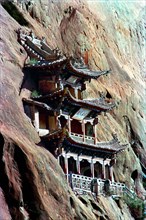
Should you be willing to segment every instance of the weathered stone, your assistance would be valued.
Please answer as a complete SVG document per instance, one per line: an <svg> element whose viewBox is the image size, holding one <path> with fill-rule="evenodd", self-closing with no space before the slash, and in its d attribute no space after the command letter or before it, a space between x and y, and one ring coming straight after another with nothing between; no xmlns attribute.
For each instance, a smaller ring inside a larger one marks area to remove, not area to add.
<svg viewBox="0 0 146 220"><path fill-rule="evenodd" d="M32 28L36 35L40 37L44 36L49 44L53 48L57 46L64 54L80 56L86 48L89 52L89 67L92 69L103 69L112 68L112 73L88 84L86 93L84 93L84 97L98 97L97 90L106 94L108 92L117 103L117 108L106 116L100 115L99 122L97 130L99 141L108 140L112 138L111 134L116 132L121 142L130 143L126 151L122 153L118 156L117 163L114 167L115 180L125 182L129 187L133 187L135 183L137 193L142 196L143 190L140 165L139 160L146 166L146 119L145 86L143 65L144 55L144 7L143 2L129 3L123 2L119 4L113 1L104 2L82 1L75 0L71 1L52 1L38 0L30 4L28 1L17 1L19 9ZM3 193L6 199L5 212L9 220L10 213L14 220L22 214L22 202L24 209L29 214L31 219L98 219L99 215L106 219L116 220L119 219L133 219L130 214L125 203L119 206L111 198L99 197L97 205L99 210L94 209L96 205L90 204L88 199L87 204L80 201L71 191L66 183L63 173L55 160L51 154L41 146L40 140L34 128L24 113L21 96L30 97L30 92L28 88L24 91L20 91L23 81L24 74L22 70L27 54L17 41L17 35L15 31L21 26L0 6L1 16L0 15L1 33L0 45L1 49L0 96L0 132L3 134L0 152L1 167L1 171L6 179L6 184L0 177L0 185L3 185ZM137 174L136 178L132 178L132 173L137 169ZM26 26L23 30L29 30ZM10 201L6 200L10 197ZM12 204L14 200L16 204Z"/></svg>

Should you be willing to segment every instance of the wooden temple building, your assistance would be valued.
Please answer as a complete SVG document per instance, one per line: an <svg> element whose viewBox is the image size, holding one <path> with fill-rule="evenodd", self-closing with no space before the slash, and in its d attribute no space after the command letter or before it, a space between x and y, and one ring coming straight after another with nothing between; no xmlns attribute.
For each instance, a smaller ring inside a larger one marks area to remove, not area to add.
<svg viewBox="0 0 146 220"><path fill-rule="evenodd" d="M84 63L82 59L77 61L77 59L65 57L58 49L51 49L47 44L44 39L41 40L35 37L33 33L26 34L19 30L18 35L18 40L28 53L28 61L24 68L25 73L30 75L35 80L37 95L23 99L25 112L30 119L46 148L55 156L67 177L67 179L71 184L72 188L81 191L90 191L90 185L92 180L96 178L101 184L107 179L114 183L113 165L115 164L116 155L125 149L125 145L121 145L115 133L112 140L108 142L99 142L97 134L98 120L98 116L103 112L110 111L115 107L115 103L102 97L95 99L88 100L82 98L82 93L86 88L86 82L92 79L98 79L101 75L108 74L111 70L99 71L91 71ZM122 189L123 185L121 183L117 183Z"/></svg>

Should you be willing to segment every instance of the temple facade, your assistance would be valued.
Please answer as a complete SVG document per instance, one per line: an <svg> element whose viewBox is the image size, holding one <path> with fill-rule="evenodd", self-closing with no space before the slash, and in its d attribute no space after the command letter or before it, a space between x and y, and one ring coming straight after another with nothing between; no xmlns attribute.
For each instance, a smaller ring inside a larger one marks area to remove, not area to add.
<svg viewBox="0 0 146 220"><path fill-rule="evenodd" d="M97 135L98 121L98 116L103 112L111 111L115 106L114 101L110 99L106 100L104 96L96 99L83 99L82 94L86 87L86 82L90 82L93 79L97 79L102 75L109 74L112 70L94 71L90 70L85 64L83 59L76 59L72 57L65 57L58 48L52 49L48 46L44 38L39 40L32 32L27 34L20 30L18 32L18 40L25 49L28 55L27 62L23 70L34 79L37 93L34 95L33 90L31 97L23 98L24 108L25 113L27 114L45 146L55 157L62 168L70 185L74 190L91 192L91 182L95 179L101 186L105 180L109 180L113 185L115 181L113 170L113 166L116 161L116 155L125 149L126 145L121 145L116 134L113 134L113 139L108 142L100 142ZM118 182L121 192L124 186Z"/></svg>

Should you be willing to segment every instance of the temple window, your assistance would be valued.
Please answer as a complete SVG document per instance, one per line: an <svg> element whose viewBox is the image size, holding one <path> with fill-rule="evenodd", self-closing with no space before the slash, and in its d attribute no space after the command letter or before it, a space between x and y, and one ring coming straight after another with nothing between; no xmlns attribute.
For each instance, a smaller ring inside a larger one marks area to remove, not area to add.
<svg viewBox="0 0 146 220"><path fill-rule="evenodd" d="M92 138L93 134L93 124L92 126L90 122L87 122L85 125L85 135L87 136L91 136Z"/></svg>
<svg viewBox="0 0 146 220"><path fill-rule="evenodd" d="M39 111L39 128L42 129L49 129L51 132L51 130L55 130L57 126L56 121L56 120L55 116L51 115L47 115L49 114L45 111Z"/></svg>
<svg viewBox="0 0 146 220"><path fill-rule="evenodd" d="M82 127L81 123L77 120L73 119L71 122L71 132L73 133L82 134L83 136Z"/></svg>
<svg viewBox="0 0 146 220"><path fill-rule="evenodd" d="M56 118L55 116L49 116L48 118L49 128L50 126L50 131L53 131L57 129L57 125Z"/></svg>
<svg viewBox="0 0 146 220"><path fill-rule="evenodd" d="M47 120L47 116L44 112L40 112L39 115L39 128L42 129L48 129L47 122L46 124Z"/></svg>

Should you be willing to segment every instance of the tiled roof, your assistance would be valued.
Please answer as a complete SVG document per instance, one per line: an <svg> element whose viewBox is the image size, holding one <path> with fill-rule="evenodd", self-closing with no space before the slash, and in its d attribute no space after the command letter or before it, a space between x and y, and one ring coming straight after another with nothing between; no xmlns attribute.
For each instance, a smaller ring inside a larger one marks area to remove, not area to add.
<svg viewBox="0 0 146 220"><path fill-rule="evenodd" d="M86 99L82 100L74 98L70 93L68 90L67 94L67 98L68 102L70 102L72 104L83 107L88 108L94 109L97 110L110 110L115 107L115 103L110 103L106 102L103 98L95 99L89 99L91 100Z"/></svg>
<svg viewBox="0 0 146 220"><path fill-rule="evenodd" d="M32 105L40 107L45 109L49 111L53 111L55 110L51 108L51 107L44 103L32 100L33 99L29 99L23 98L23 100L24 102L29 104Z"/></svg>
<svg viewBox="0 0 146 220"><path fill-rule="evenodd" d="M88 79L90 78L97 79L99 76L107 74L112 70L98 71L93 71L87 68L88 67L83 68L82 66L82 68L78 68L73 65L71 61L72 60L69 60L66 66L66 69L78 76L85 77L83 78L88 78Z"/></svg>
<svg viewBox="0 0 146 220"><path fill-rule="evenodd" d="M26 68L33 69L43 69L41 70L49 69L53 67L61 67L64 63L65 65L67 58L65 57L61 57L63 58L58 58L57 60L53 61L39 61L33 64L28 64L24 67ZM56 72L58 75L59 73L58 71L58 73Z"/></svg>
<svg viewBox="0 0 146 220"><path fill-rule="evenodd" d="M118 139L114 139L108 142L97 142L97 144L94 144L92 140L87 142L79 141L78 137L77 137L73 135L69 134L69 137L67 139L68 142L73 145L78 145L84 148L88 147L91 151L92 149L99 150L103 150L101 151L105 152L103 151L108 152L115 154L122 151L126 149L127 144L123 145L120 145Z"/></svg>

